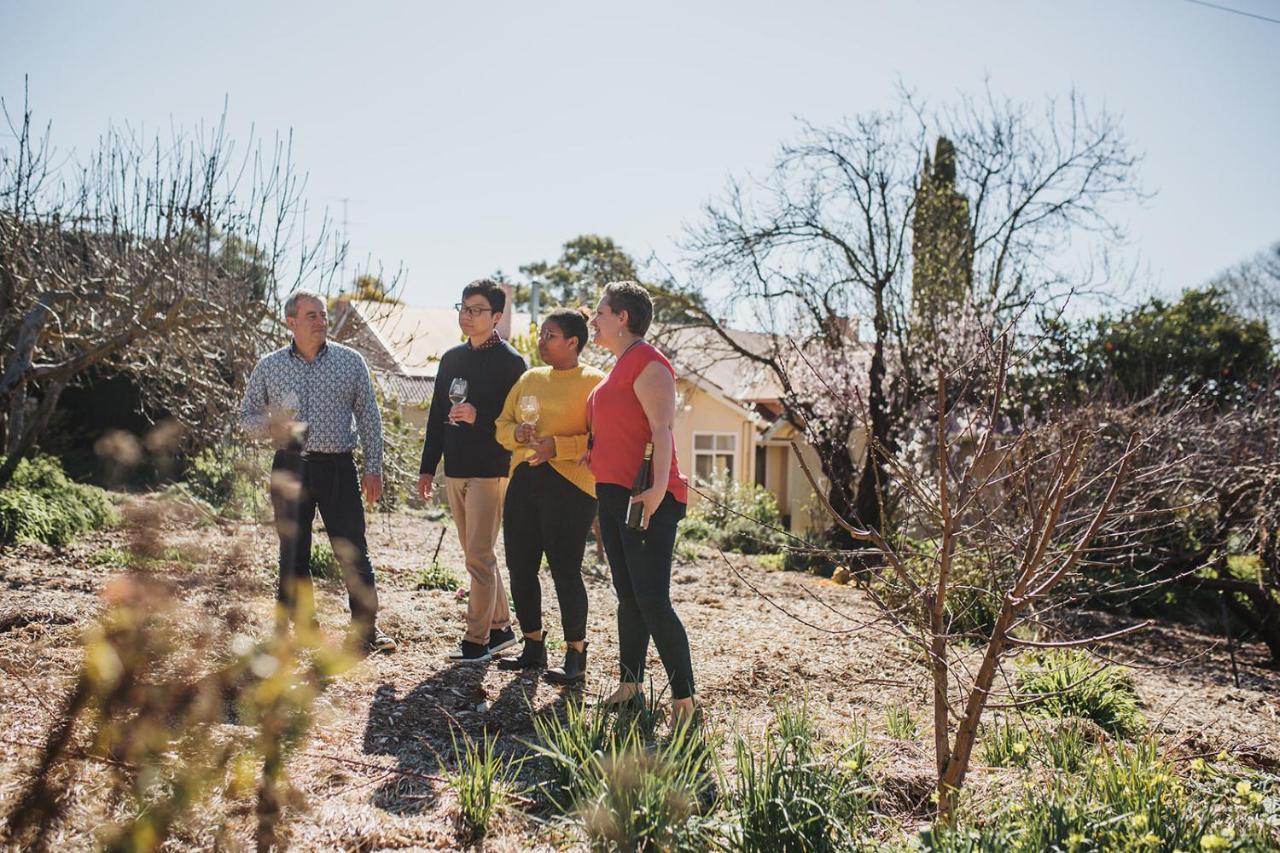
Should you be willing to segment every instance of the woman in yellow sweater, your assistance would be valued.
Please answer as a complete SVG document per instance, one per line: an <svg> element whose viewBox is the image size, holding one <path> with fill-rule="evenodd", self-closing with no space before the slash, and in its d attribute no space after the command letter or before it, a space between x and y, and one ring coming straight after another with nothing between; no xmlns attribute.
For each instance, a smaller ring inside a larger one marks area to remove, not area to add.
<svg viewBox="0 0 1280 853"><path fill-rule="evenodd" d="M512 597L525 642L519 657L499 660L498 668L510 670L546 667L547 660L541 610L541 588L538 575L542 557L545 553L556 589L566 647L564 667L546 671L547 680L562 685L585 680L587 597L581 573L586 538L596 514L595 480L587 467L577 462L586 452L588 435L586 402L591 390L605 378L600 370L579 364L579 355L589 339L585 310L559 309L546 316L538 340L539 355L546 366L526 371L510 391L496 425L496 440L513 452L504 506L504 540ZM532 396L537 400L537 423L521 410L521 400Z"/></svg>

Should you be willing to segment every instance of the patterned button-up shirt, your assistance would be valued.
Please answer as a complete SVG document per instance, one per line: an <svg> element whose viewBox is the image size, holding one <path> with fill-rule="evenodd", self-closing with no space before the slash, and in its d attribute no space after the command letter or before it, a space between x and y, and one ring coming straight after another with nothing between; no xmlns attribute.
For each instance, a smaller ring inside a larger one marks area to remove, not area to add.
<svg viewBox="0 0 1280 853"><path fill-rule="evenodd" d="M241 428L254 437L266 436L271 412L280 411L309 426L303 451L336 453L353 451L356 446L356 427L363 450L365 473L381 474L383 449L381 419L369 370L362 356L355 349L327 341L313 361L305 362L293 344L264 356L254 368L248 380L241 411Z"/></svg>

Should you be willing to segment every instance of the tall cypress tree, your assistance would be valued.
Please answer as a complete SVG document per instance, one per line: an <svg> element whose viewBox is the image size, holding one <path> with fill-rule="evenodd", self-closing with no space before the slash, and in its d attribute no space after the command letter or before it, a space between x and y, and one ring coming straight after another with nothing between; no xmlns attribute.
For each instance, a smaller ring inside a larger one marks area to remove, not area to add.
<svg viewBox="0 0 1280 853"><path fill-rule="evenodd" d="M938 137L932 161L926 153L912 224L913 235L912 310L918 328L931 329L938 320L946 316L949 308L963 302L969 293L972 277L973 254L968 199L956 188L956 157L954 144L945 137Z"/></svg>

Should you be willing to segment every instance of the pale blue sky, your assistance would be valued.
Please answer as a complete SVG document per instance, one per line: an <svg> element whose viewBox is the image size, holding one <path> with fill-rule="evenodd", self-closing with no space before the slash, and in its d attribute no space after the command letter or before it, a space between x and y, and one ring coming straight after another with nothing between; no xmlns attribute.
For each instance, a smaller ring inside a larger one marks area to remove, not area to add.
<svg viewBox="0 0 1280 853"><path fill-rule="evenodd" d="M222 2L217 4L0 0L0 96L19 104L24 73L40 118L52 120L59 150L86 149L109 121L154 129L216 118L229 97L231 126L241 139L252 121L261 133L294 130L297 162L310 174L308 198L341 214L341 198L348 198L352 255L407 265L406 299L425 304L450 303L463 283L500 267L509 273L530 260L555 258L563 241L583 231L610 234L637 257L651 252L675 260L672 240L730 175L765 169L779 143L795 134L798 116L820 124L862 111L892 106L899 79L935 104L980 87L1034 103L1074 88L1092 104L1117 112L1130 139L1146 156L1140 178L1156 197L1120 212L1133 237L1124 257L1164 293L1196 284L1280 237L1280 26L1174 0L1019 2L563 3ZM1222 0L1238 8L1280 19L1280 0Z"/></svg>

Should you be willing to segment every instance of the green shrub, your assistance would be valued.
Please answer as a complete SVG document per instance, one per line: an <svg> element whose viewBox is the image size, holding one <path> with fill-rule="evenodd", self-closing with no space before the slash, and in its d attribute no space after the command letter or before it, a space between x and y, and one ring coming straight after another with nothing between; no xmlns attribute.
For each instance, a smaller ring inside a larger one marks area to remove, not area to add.
<svg viewBox="0 0 1280 853"><path fill-rule="evenodd" d="M810 535L803 538L801 542L792 541L784 553L783 568L788 571L806 572L820 577L831 578L838 565L828 553L828 544L824 542L821 536Z"/></svg>
<svg viewBox="0 0 1280 853"><path fill-rule="evenodd" d="M329 543L321 542L313 542L310 561L311 567L311 573L314 578L327 579L341 579L343 575L341 564Z"/></svg>
<svg viewBox="0 0 1280 853"><path fill-rule="evenodd" d="M1254 850L1274 849L1275 830L1244 819L1234 805L1192 789L1176 775L1173 767L1160 759L1154 742L1145 742L1094 758L1081 775L1058 772L1024 786L1024 794L976 826L950 830L937 826L921 837L926 851L1031 851Z"/></svg>
<svg viewBox="0 0 1280 853"><path fill-rule="evenodd" d="M187 468L184 479L192 495L205 502L226 517L248 519L259 517L265 508L268 498L268 483L269 471L263 456L256 451L245 452L236 449L211 447L202 450L187 460Z"/></svg>
<svg viewBox="0 0 1280 853"><path fill-rule="evenodd" d="M1027 655L1018 659L1015 669L1015 679L1019 701L1028 702L1027 712L1049 717L1090 719L1107 732L1122 736L1132 736L1145 725L1131 682L1120 668L1106 665L1099 667L1089 655L1077 650L1056 650L1037 655Z"/></svg>
<svg viewBox="0 0 1280 853"><path fill-rule="evenodd" d="M27 540L58 546L65 545L78 535L116 523L117 514L106 492L99 488L75 482L69 479L57 461L49 457L20 460L10 482L0 493L0 543Z"/></svg>
<svg viewBox="0 0 1280 853"><path fill-rule="evenodd" d="M678 539L687 541L700 542L706 542L712 539L715 532L708 520L694 509L679 522L678 529Z"/></svg>
<svg viewBox="0 0 1280 853"><path fill-rule="evenodd" d="M767 730L763 745L756 747L739 733L735 742L736 776L729 790L733 816L730 848L745 851L819 851L850 849L868 822L869 800L864 771L868 760L865 729L855 733L848 747L832 756L819 749L816 734L805 704L779 703L774 724Z"/></svg>
<svg viewBox="0 0 1280 853"><path fill-rule="evenodd" d="M992 566L974 554L958 554L952 557L945 610L950 633L954 635L977 637L988 637L1002 608L1004 591L1011 571L1001 566ZM935 543L924 542L903 561L905 568L920 585L926 588L936 586L939 566ZM872 585L877 594L891 607L900 609L914 606L910 591L895 574L886 571L877 576Z"/></svg>
<svg viewBox="0 0 1280 853"><path fill-rule="evenodd" d="M722 550L748 554L774 553L787 543L788 537L779 530L781 519L776 499L767 489L755 484L745 484L723 476L701 486L702 498L690 511L682 525L682 533L698 540L710 542Z"/></svg>
<svg viewBox="0 0 1280 853"><path fill-rule="evenodd" d="M441 590L453 593L462 587L462 582L453 572L436 562L415 571L413 578L414 589L423 590Z"/></svg>
<svg viewBox="0 0 1280 853"><path fill-rule="evenodd" d="M457 769L447 774L448 784L457 797L460 817L470 842L485 836L495 815L508 804L509 796L517 793L516 778L524 759L512 760L496 752L497 737L485 732L479 744L464 732L460 746L455 733L451 729L451 740Z"/></svg>

